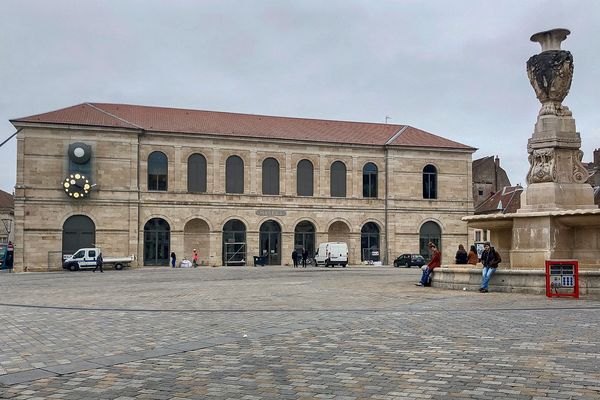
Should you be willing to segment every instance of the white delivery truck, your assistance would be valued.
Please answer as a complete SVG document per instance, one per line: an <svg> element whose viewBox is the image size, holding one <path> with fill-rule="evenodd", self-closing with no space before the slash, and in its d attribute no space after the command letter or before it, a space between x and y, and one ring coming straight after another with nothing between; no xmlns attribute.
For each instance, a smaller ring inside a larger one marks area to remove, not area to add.
<svg viewBox="0 0 600 400"><path fill-rule="evenodd" d="M65 258L63 264L63 268L72 271L76 271L82 269L96 268L96 261L97 257L102 251L98 248L83 248L78 250L72 255ZM114 266L114 269L121 270L135 260L135 255L131 255L126 257L109 257L102 253L103 257L103 266Z"/></svg>
<svg viewBox="0 0 600 400"><path fill-rule="evenodd" d="M348 260L348 248L347 243L343 242L327 242L320 244L314 257L315 263L316 266L323 265L326 267L330 266L339 265L346 267Z"/></svg>

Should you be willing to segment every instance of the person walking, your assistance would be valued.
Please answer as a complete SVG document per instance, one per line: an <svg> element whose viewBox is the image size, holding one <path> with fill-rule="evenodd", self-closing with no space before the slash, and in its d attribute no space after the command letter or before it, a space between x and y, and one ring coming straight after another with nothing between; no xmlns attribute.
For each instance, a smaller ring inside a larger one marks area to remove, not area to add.
<svg viewBox="0 0 600 400"><path fill-rule="evenodd" d="M478 290L483 293L488 293L488 288L489 282L492 276L495 272L501 261L501 258L499 254L494 248L490 246L490 242L485 242L484 246L484 250L481 256L481 261L483 265L482 274L482 279L481 288Z"/></svg>
<svg viewBox="0 0 600 400"><path fill-rule="evenodd" d="M293 261L293 267L296 268L298 267L298 253L296 249L294 249L291 256Z"/></svg>
<svg viewBox="0 0 600 400"><path fill-rule="evenodd" d="M96 265L93 271L95 273L98 268L102 274L103 272L103 260L102 253L99 253L97 257L96 258Z"/></svg>
<svg viewBox="0 0 600 400"><path fill-rule="evenodd" d="M456 252L455 260L456 264L467 264L468 259L468 255L463 245L459 243L457 254Z"/></svg>
<svg viewBox="0 0 600 400"><path fill-rule="evenodd" d="M467 264L475 265L478 263L479 259L477 253L476 247L473 245L471 245L470 250L468 254Z"/></svg>
<svg viewBox="0 0 600 400"><path fill-rule="evenodd" d="M302 264L303 268L306 268L306 264L308 256L308 251L305 249L303 249L302 252Z"/></svg>
<svg viewBox="0 0 600 400"><path fill-rule="evenodd" d="M433 242L429 242L428 245L429 250L432 254L431 259L427 266L423 268L422 278L419 282L414 285L418 286L422 286L421 287L430 285L430 276L433 272L435 268L439 267L441 264L441 254Z"/></svg>
<svg viewBox="0 0 600 400"><path fill-rule="evenodd" d="M193 256L192 263L194 268L196 268L198 265L198 258L199 258L198 254L197 249L193 249Z"/></svg>
<svg viewBox="0 0 600 400"><path fill-rule="evenodd" d="M170 255L172 268L175 268L176 264L176 254L177 253L173 252L172 251Z"/></svg>

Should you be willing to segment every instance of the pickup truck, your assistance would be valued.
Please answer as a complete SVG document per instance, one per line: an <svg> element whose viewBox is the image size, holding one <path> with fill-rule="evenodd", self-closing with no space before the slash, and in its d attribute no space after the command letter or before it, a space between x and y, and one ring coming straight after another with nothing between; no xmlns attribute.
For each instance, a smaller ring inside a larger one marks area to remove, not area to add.
<svg viewBox="0 0 600 400"><path fill-rule="evenodd" d="M65 258L63 264L63 268L72 271L89 268L95 268L97 255L101 253L100 248L83 248L78 250L72 255ZM135 254L127 257L108 257L103 255L103 266L108 266L112 265L117 270L121 270L135 260Z"/></svg>

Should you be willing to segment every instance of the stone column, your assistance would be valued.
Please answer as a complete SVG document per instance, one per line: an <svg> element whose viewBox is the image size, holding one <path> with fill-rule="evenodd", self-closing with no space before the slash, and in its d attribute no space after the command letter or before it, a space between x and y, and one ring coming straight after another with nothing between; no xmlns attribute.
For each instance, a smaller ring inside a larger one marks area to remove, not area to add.
<svg viewBox="0 0 600 400"><path fill-rule="evenodd" d="M259 256L259 230L254 230L252 231L248 230L246 236L246 266L253 266L254 264L253 260L253 256Z"/></svg>
<svg viewBox="0 0 600 400"><path fill-rule="evenodd" d="M219 149L213 149L213 162L209 165L212 169L213 181L212 193L217 194L225 194L225 165L221 165L221 155Z"/></svg>
<svg viewBox="0 0 600 400"><path fill-rule="evenodd" d="M317 189L314 193L321 197L325 197L326 187L325 181L326 177L325 162L325 157L321 154L319 157L319 162L316 182L317 182Z"/></svg>
<svg viewBox="0 0 600 400"><path fill-rule="evenodd" d="M257 194L257 185L258 177L257 168L257 155L255 150L250 151L250 158L249 179L249 194Z"/></svg>
<svg viewBox="0 0 600 400"><path fill-rule="evenodd" d="M292 260L291 255L293 251L294 247L294 232L282 232L282 237L281 260L281 265L283 266L288 265L292 265Z"/></svg>
<svg viewBox="0 0 600 400"><path fill-rule="evenodd" d="M216 231L210 231L210 250L209 263L212 267L214 265L221 266L223 265L222 258L222 230Z"/></svg>
<svg viewBox="0 0 600 400"><path fill-rule="evenodd" d="M174 146L174 159L172 165L172 167L169 172L171 179L173 183L173 188L176 192L187 191L187 174L183 174L183 170L181 161L182 146ZM185 169L187 171L187 165Z"/></svg>
<svg viewBox="0 0 600 400"><path fill-rule="evenodd" d="M282 183L284 186L284 194L287 196L291 196L294 194L294 190L292 187L292 185L295 180L293 177L292 161L292 157L291 153L287 152L285 154L285 167L283 173L285 177Z"/></svg>
<svg viewBox="0 0 600 400"><path fill-rule="evenodd" d="M353 156L352 159L352 170L350 173L350 182L351 192L350 196L353 198L357 198L361 196L360 187L362 183L362 176L359 175L358 168L358 161L357 157Z"/></svg>

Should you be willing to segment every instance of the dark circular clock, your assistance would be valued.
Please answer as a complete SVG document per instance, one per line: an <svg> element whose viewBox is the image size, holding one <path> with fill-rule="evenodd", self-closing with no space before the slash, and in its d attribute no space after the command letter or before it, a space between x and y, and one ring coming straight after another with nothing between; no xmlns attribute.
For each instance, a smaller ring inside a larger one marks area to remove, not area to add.
<svg viewBox="0 0 600 400"><path fill-rule="evenodd" d="M77 199L86 197L91 189L91 185L88 179L83 175L79 173L74 173L66 177L63 183L63 188L70 198L71 197Z"/></svg>

